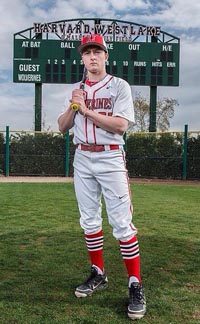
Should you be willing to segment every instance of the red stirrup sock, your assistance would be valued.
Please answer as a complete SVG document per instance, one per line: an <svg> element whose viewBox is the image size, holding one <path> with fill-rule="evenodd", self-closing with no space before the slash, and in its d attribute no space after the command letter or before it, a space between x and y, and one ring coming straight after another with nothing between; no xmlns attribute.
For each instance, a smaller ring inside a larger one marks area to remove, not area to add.
<svg viewBox="0 0 200 324"><path fill-rule="evenodd" d="M98 267L102 272L102 273L104 272L103 253L103 232L102 230L98 232L93 234L85 234L85 238L88 251L90 259L91 265L94 265Z"/></svg>
<svg viewBox="0 0 200 324"><path fill-rule="evenodd" d="M121 254L127 269L128 277L134 277L140 282L141 282L140 267L140 263L139 246L136 235L134 237L130 239L131 240L125 242L123 241L119 241Z"/></svg>

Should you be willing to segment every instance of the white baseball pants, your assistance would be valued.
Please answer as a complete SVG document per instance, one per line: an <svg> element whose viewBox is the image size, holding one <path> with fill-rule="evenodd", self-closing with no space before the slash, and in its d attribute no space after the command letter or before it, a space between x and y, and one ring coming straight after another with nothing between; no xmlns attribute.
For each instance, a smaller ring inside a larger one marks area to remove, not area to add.
<svg viewBox="0 0 200 324"><path fill-rule="evenodd" d="M103 193L109 223L113 229L113 236L118 240L124 241L128 240L136 234L137 230L132 222L132 206L130 192L130 187L128 181L128 177L125 162L125 154L123 150L115 150L99 152L89 152L76 149L74 160L74 186L80 214L80 224L86 234L90 234L95 233L102 229L102 207L101 198Z"/></svg>

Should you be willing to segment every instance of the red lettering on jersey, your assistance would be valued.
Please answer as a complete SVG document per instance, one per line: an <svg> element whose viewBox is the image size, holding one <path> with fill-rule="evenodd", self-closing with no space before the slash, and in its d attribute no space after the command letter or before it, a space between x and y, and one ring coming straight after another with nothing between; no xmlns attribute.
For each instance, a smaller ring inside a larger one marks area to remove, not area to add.
<svg viewBox="0 0 200 324"><path fill-rule="evenodd" d="M85 104L86 102L86 106L90 109L103 109L107 110L112 108L112 105L111 98L97 98L95 99L86 99Z"/></svg>

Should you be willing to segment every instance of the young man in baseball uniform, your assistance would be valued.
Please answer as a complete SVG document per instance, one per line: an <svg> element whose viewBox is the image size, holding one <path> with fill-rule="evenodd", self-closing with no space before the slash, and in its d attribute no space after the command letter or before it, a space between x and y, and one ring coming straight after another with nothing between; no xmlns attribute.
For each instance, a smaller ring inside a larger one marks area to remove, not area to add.
<svg viewBox="0 0 200 324"><path fill-rule="evenodd" d="M127 270L129 294L128 316L133 320L142 318L146 311L146 303L141 281L139 247L137 237L137 230L132 222L132 206L125 159L123 134L134 120L134 114L133 101L130 87L126 81L106 73L106 62L108 58L108 53L106 43L101 35L94 34L84 36L78 49L80 53L87 72L87 76L84 86L84 90L80 88L80 83L73 84L70 96L66 101L66 110L58 118L59 130L64 133L73 127L73 141L76 147L74 159L74 184L80 215L80 224L84 232L91 265L91 273L88 279L76 288L75 293L76 297L86 297L91 295L94 291L107 288L108 282L104 267L103 254L103 235L101 214L102 210L101 199L102 193L104 198L109 222L113 229L113 235L119 242L121 254Z"/></svg>

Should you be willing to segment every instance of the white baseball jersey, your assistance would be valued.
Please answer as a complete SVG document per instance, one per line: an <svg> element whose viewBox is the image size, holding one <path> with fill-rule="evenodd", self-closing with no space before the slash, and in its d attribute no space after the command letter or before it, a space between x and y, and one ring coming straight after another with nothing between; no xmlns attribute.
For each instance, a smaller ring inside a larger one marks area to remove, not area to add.
<svg viewBox="0 0 200 324"><path fill-rule="evenodd" d="M98 82L91 86L85 84L85 94L86 106L100 114L111 116L119 116L124 118L128 120L129 124L134 123L134 113L133 100L130 87L128 83L124 80L120 78L109 75L107 75L103 80ZM83 117L78 111L75 116L74 123L73 131L74 135L73 140L74 144L84 143L88 144L105 145L109 145L114 144L123 145L124 143L123 136L106 131L97 126L87 118ZM80 83L75 83L70 87L70 91L65 101L65 106L68 110L69 106L69 101L71 98L71 90L80 88Z"/></svg>

